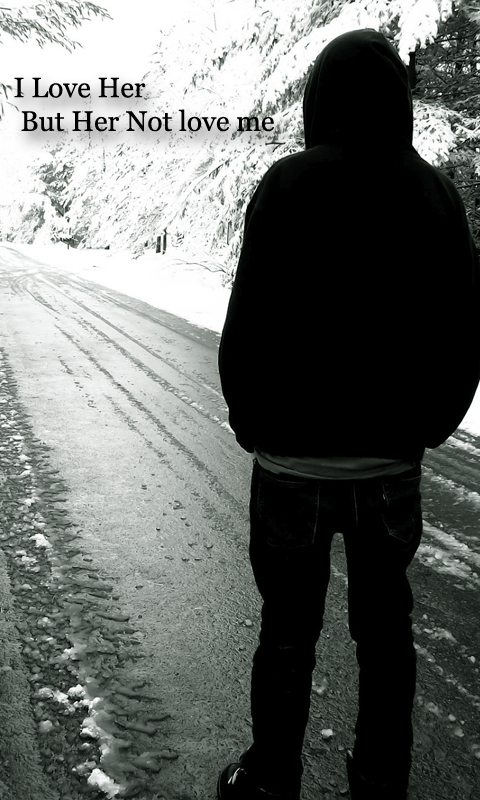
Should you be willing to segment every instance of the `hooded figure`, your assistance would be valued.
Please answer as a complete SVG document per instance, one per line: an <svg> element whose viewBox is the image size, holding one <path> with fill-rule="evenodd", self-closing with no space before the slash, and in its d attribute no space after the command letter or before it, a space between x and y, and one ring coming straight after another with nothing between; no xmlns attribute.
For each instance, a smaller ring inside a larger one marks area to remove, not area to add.
<svg viewBox="0 0 480 800"><path fill-rule="evenodd" d="M349 631L355 643L359 672L359 702L353 749L346 758L351 800L407 800L413 736L411 717L416 677L411 615L414 603L406 572L421 541L421 462L425 449L439 446L457 428L471 403L480 378L480 279L477 255L459 194L447 176L423 160L412 146L412 101L406 68L387 38L370 28L341 35L326 46L313 65L304 94L305 150L278 160L264 175L247 208L242 249L220 344L219 369L231 425L242 448L254 454L250 507L250 561L263 602L259 644L253 659L251 697L253 742L239 759L222 770L216 790L219 800L294 800L300 798L303 738L308 717L315 646L321 631L330 571L330 549L335 532L343 534L348 576Z"/></svg>
<svg viewBox="0 0 480 800"><path fill-rule="evenodd" d="M480 285L477 255L461 200L451 180L422 159L412 146L412 100L406 68L388 39L369 28L345 34L330 42L317 58L307 82L303 102L306 150L283 158L267 171L247 208L242 249L220 346L219 371L232 427L241 446L249 452L256 448L274 454L309 456L363 456L420 459L426 447L437 447L458 427L473 398L480 376Z"/></svg>
<svg viewBox="0 0 480 800"><path fill-rule="evenodd" d="M321 143L377 150L385 148L411 147L413 130L413 115L411 94L407 72L395 49L384 36L372 29L343 34L326 46L318 57L310 73L304 95L304 121L306 150Z"/></svg>

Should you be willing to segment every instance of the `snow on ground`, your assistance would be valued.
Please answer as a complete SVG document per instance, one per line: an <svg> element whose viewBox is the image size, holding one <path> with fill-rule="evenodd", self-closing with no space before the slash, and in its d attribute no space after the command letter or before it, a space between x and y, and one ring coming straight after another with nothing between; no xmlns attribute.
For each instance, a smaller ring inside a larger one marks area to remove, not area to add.
<svg viewBox="0 0 480 800"><path fill-rule="evenodd" d="M214 272L193 263L185 263L188 257L175 250L175 256L157 254L152 251L142 257L134 258L127 252L112 252L103 249L97 250L68 248L63 244L41 245L6 244L36 260L144 301L156 307L177 315L197 325L221 332L231 291L222 285L222 273Z"/></svg>
<svg viewBox="0 0 480 800"><path fill-rule="evenodd" d="M14 248L37 260L149 303L156 307L177 315L193 323L217 332L221 332L231 291L222 285L222 276L220 272L210 272L202 266L180 262L179 257L150 253L134 260L128 252L112 252L104 250L88 250L68 249L63 243L49 246L14 244ZM479 390L460 428L480 437L480 389Z"/></svg>
<svg viewBox="0 0 480 800"><path fill-rule="evenodd" d="M477 436L480 436L480 389L476 394L469 410L460 427L464 430Z"/></svg>

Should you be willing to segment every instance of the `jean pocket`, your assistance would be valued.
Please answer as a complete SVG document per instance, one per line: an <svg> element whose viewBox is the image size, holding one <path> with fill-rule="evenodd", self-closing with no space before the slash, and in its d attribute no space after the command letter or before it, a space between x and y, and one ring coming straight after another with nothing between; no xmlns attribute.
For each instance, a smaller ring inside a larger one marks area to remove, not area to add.
<svg viewBox="0 0 480 800"><path fill-rule="evenodd" d="M412 550L412 555L416 550L420 541L422 530L422 514L421 509L420 476L416 475L403 478L401 474L397 477L382 480L383 490L383 501L382 520L391 538L397 542L404 551Z"/></svg>
<svg viewBox="0 0 480 800"><path fill-rule="evenodd" d="M318 508L318 487L313 481L287 478L276 475L258 467L256 479L256 488L252 511L252 523L258 522L260 535L269 546L277 548L304 548L314 544L317 526Z"/></svg>

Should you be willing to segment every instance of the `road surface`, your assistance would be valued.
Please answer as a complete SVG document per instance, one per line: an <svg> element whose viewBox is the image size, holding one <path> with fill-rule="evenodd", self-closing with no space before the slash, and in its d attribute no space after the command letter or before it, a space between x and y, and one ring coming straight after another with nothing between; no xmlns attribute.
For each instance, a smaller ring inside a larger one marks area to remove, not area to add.
<svg viewBox="0 0 480 800"><path fill-rule="evenodd" d="M0 685L4 682L3 707L12 711L0 737L5 758L0 770L0 797L26 800L114 796L120 787L128 796L212 799L218 769L236 757L249 740L249 670L259 622L259 604L248 564L248 496L251 461L238 447L228 425L216 367L219 336L147 304L29 259L6 245L0 248L0 465L3 568ZM479 509L480 439L461 431L425 459L423 487L425 530L422 546L410 573L416 598L415 618L419 671L415 718L416 739L412 780L413 796L426 800L463 800L480 796L479 577L480 572ZM356 685L355 655L346 624L346 579L341 537L334 539L333 570L325 628L319 647L305 757L304 799L348 796L344 765L346 748L352 744Z"/></svg>

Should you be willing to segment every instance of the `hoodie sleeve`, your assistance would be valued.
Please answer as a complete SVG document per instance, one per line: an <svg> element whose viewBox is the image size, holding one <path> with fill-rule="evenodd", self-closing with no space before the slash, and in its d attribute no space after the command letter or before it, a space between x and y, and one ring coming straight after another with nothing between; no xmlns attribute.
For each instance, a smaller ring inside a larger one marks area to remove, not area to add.
<svg viewBox="0 0 480 800"><path fill-rule="evenodd" d="M480 381L480 265L477 249L470 231L463 203L454 185L443 176L450 199L451 212L442 232L437 234L440 242L435 261L436 279L425 307L424 329L430 346L425 354L424 383L426 394L425 429L425 445L429 448L438 447L459 427L471 404Z"/></svg>
<svg viewBox="0 0 480 800"><path fill-rule="evenodd" d="M279 235L275 228L272 205L271 170L269 170L259 184L247 208L245 217L243 243L221 338L218 363L222 389L229 411L229 422L241 447L248 452L253 452L255 444L255 394L259 365L257 355L261 324L262 309L268 297L268 275L275 258L275 237Z"/></svg>

